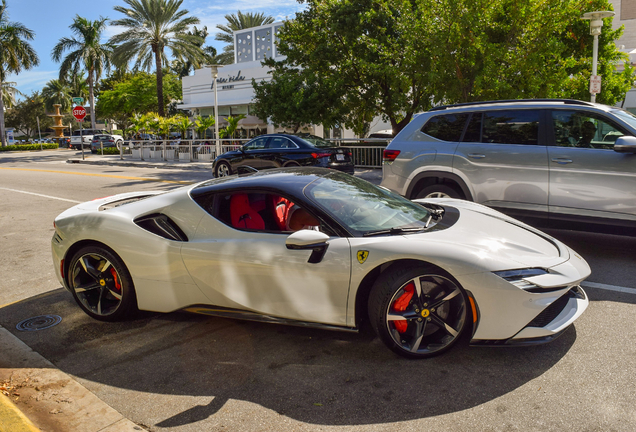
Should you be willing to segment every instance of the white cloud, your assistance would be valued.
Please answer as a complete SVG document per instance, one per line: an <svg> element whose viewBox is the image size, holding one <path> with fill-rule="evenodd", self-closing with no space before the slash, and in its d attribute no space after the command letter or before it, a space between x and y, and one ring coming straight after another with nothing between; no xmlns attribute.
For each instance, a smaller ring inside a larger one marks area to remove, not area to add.
<svg viewBox="0 0 636 432"><path fill-rule="evenodd" d="M12 81L17 83L16 87L21 92L25 94L29 94L35 90L40 91L48 81L59 78L59 70L33 70L31 71L24 71L17 75L13 75L9 77L8 81Z"/></svg>

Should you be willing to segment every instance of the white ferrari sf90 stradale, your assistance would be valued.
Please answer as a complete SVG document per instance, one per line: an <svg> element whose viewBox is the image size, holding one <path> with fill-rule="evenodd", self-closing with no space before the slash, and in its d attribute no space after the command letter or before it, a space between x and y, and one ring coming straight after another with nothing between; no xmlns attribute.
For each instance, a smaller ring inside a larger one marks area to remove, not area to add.
<svg viewBox="0 0 636 432"><path fill-rule="evenodd" d="M388 348L406 357L423 358L442 353L452 347L465 332L473 345L520 345L548 342L563 333L585 310L589 300L579 285L590 273L589 266L578 254L557 240L514 219L479 204L453 199L410 200L347 174L319 168L290 168L211 180L167 192L122 194L77 205L56 217L52 251L57 276L89 317L110 322L128 317L138 309L162 312L184 310L217 316L354 331L368 321Z"/></svg>

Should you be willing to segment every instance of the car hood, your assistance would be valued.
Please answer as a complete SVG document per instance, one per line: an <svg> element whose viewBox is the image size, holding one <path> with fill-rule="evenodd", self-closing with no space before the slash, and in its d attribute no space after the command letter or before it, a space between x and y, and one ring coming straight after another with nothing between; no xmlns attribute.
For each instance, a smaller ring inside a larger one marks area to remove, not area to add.
<svg viewBox="0 0 636 432"><path fill-rule="evenodd" d="M464 253L470 254L479 261L490 262L487 266L494 270L500 265L502 269L509 268L516 263L520 268L527 267L536 267L547 268L561 264L570 258L569 249L564 244L544 233L515 219L482 205L467 201L451 199L427 199L416 202L428 202L446 207L453 207L460 212L457 222L447 229L412 235L403 236L414 241L430 241L434 238L441 242L450 242L462 248Z"/></svg>

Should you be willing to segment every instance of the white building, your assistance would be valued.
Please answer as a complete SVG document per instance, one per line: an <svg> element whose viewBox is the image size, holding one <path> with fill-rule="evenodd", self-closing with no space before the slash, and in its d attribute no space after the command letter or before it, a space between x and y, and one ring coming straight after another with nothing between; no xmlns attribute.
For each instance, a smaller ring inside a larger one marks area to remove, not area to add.
<svg viewBox="0 0 636 432"><path fill-rule="evenodd" d="M285 132L285 128L277 128L265 120L254 116L250 109L254 95L252 79L256 81L271 80L270 69L260 64L266 57L285 58L277 54L276 43L276 32L284 23L278 22L271 24L239 31L234 34L234 44L235 60L234 64L219 67L217 83L219 126L223 127L227 123L223 118L229 115L235 116L243 113L247 117L239 122L241 138L248 138L265 133ZM183 104L177 106L178 109L189 110L195 115L214 116L214 100L213 79L209 68L196 69L194 75L182 78ZM347 138L355 138L353 131L336 129L325 131L321 125L310 125L300 131L324 137ZM389 124L376 120L371 128L371 132L383 129L391 129Z"/></svg>
<svg viewBox="0 0 636 432"><path fill-rule="evenodd" d="M612 25L613 29L617 29L622 25L624 29L623 35L616 43L620 51L627 53L629 56L631 65L636 67L636 0L610 0L614 10L615 14ZM636 114L636 88L633 87L627 94L623 102L616 104ZM622 64L618 67L622 70Z"/></svg>

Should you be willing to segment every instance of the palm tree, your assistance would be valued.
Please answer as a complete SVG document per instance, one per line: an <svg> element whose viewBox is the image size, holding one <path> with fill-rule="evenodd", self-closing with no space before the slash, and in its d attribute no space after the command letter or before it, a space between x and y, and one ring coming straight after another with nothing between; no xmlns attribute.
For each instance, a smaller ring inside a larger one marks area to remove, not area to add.
<svg viewBox="0 0 636 432"><path fill-rule="evenodd" d="M206 139L206 133L208 129L215 125L215 119L212 115L204 118L199 115L195 119L195 128L198 135L199 139Z"/></svg>
<svg viewBox="0 0 636 432"><path fill-rule="evenodd" d="M216 49L211 46L203 46L204 43L209 34L206 26L199 30L195 25L191 31L188 31L188 34L197 36L201 38L201 42L200 46L204 57L201 63L206 64L214 64L217 53ZM195 65L188 59L176 59L171 64L171 69L173 73L181 78L188 76L191 71L195 69Z"/></svg>
<svg viewBox="0 0 636 432"><path fill-rule="evenodd" d="M193 128L195 125L187 116L181 115L177 115L172 117L175 128L181 133L181 138L186 140L187 131Z"/></svg>
<svg viewBox="0 0 636 432"><path fill-rule="evenodd" d="M15 98L16 95L24 95L16 89L16 82L3 82L0 83L3 105L4 103L4 107L9 109L13 107L16 103Z"/></svg>
<svg viewBox="0 0 636 432"><path fill-rule="evenodd" d="M2 0L0 8L0 83L4 95L7 82L7 76L12 73L19 74L23 69L27 70L39 64L39 60L37 54L27 41L33 40L35 33L18 22L10 22L7 11L6 1ZM4 110L4 97L0 97L0 139L2 146L6 145L5 133Z"/></svg>
<svg viewBox="0 0 636 432"><path fill-rule="evenodd" d="M134 71L142 70L151 71L153 67L153 60L156 73L158 108L158 112L161 116L165 115L162 79L163 75L162 66L168 66L168 62L165 49L169 48L175 58L181 60L187 59L193 63L196 67L200 67L204 57L201 47L203 43L201 36L187 33L188 27L199 23L199 19L195 17L185 17L189 12L185 9L179 10L183 0L123 0L129 7L115 6L115 10L124 14L126 18L113 21L112 25L126 27L126 31L112 37L110 42L117 45L114 51L113 61L121 67L136 58L133 68Z"/></svg>
<svg viewBox="0 0 636 432"><path fill-rule="evenodd" d="M239 10L236 15L232 14L224 15L228 25L220 25L215 26L222 32L216 34L214 39L228 44L223 48L223 53L217 56L215 60L217 64L232 64L234 61L234 37L233 32L244 29L270 24L274 22L274 18L270 16L265 16L264 13L248 13L244 14Z"/></svg>
<svg viewBox="0 0 636 432"><path fill-rule="evenodd" d="M96 129L95 120L94 88L104 69L109 70L112 47L108 44L101 44L101 38L106 27L107 19L101 17L97 20L91 21L77 15L69 27L76 38L62 38L53 49L51 54L54 61L59 62L63 53L68 50L72 51L63 59L60 69L59 79L64 80L70 73L73 78L79 76L83 66L88 72L89 97L91 121L91 128Z"/></svg>
<svg viewBox="0 0 636 432"><path fill-rule="evenodd" d="M42 90L42 95L45 100L45 107L47 111L52 112L54 108L53 105L60 104L60 108L61 112L66 112L70 110L71 106L71 98L72 98L70 86L65 82L58 79L55 79L48 82Z"/></svg>

